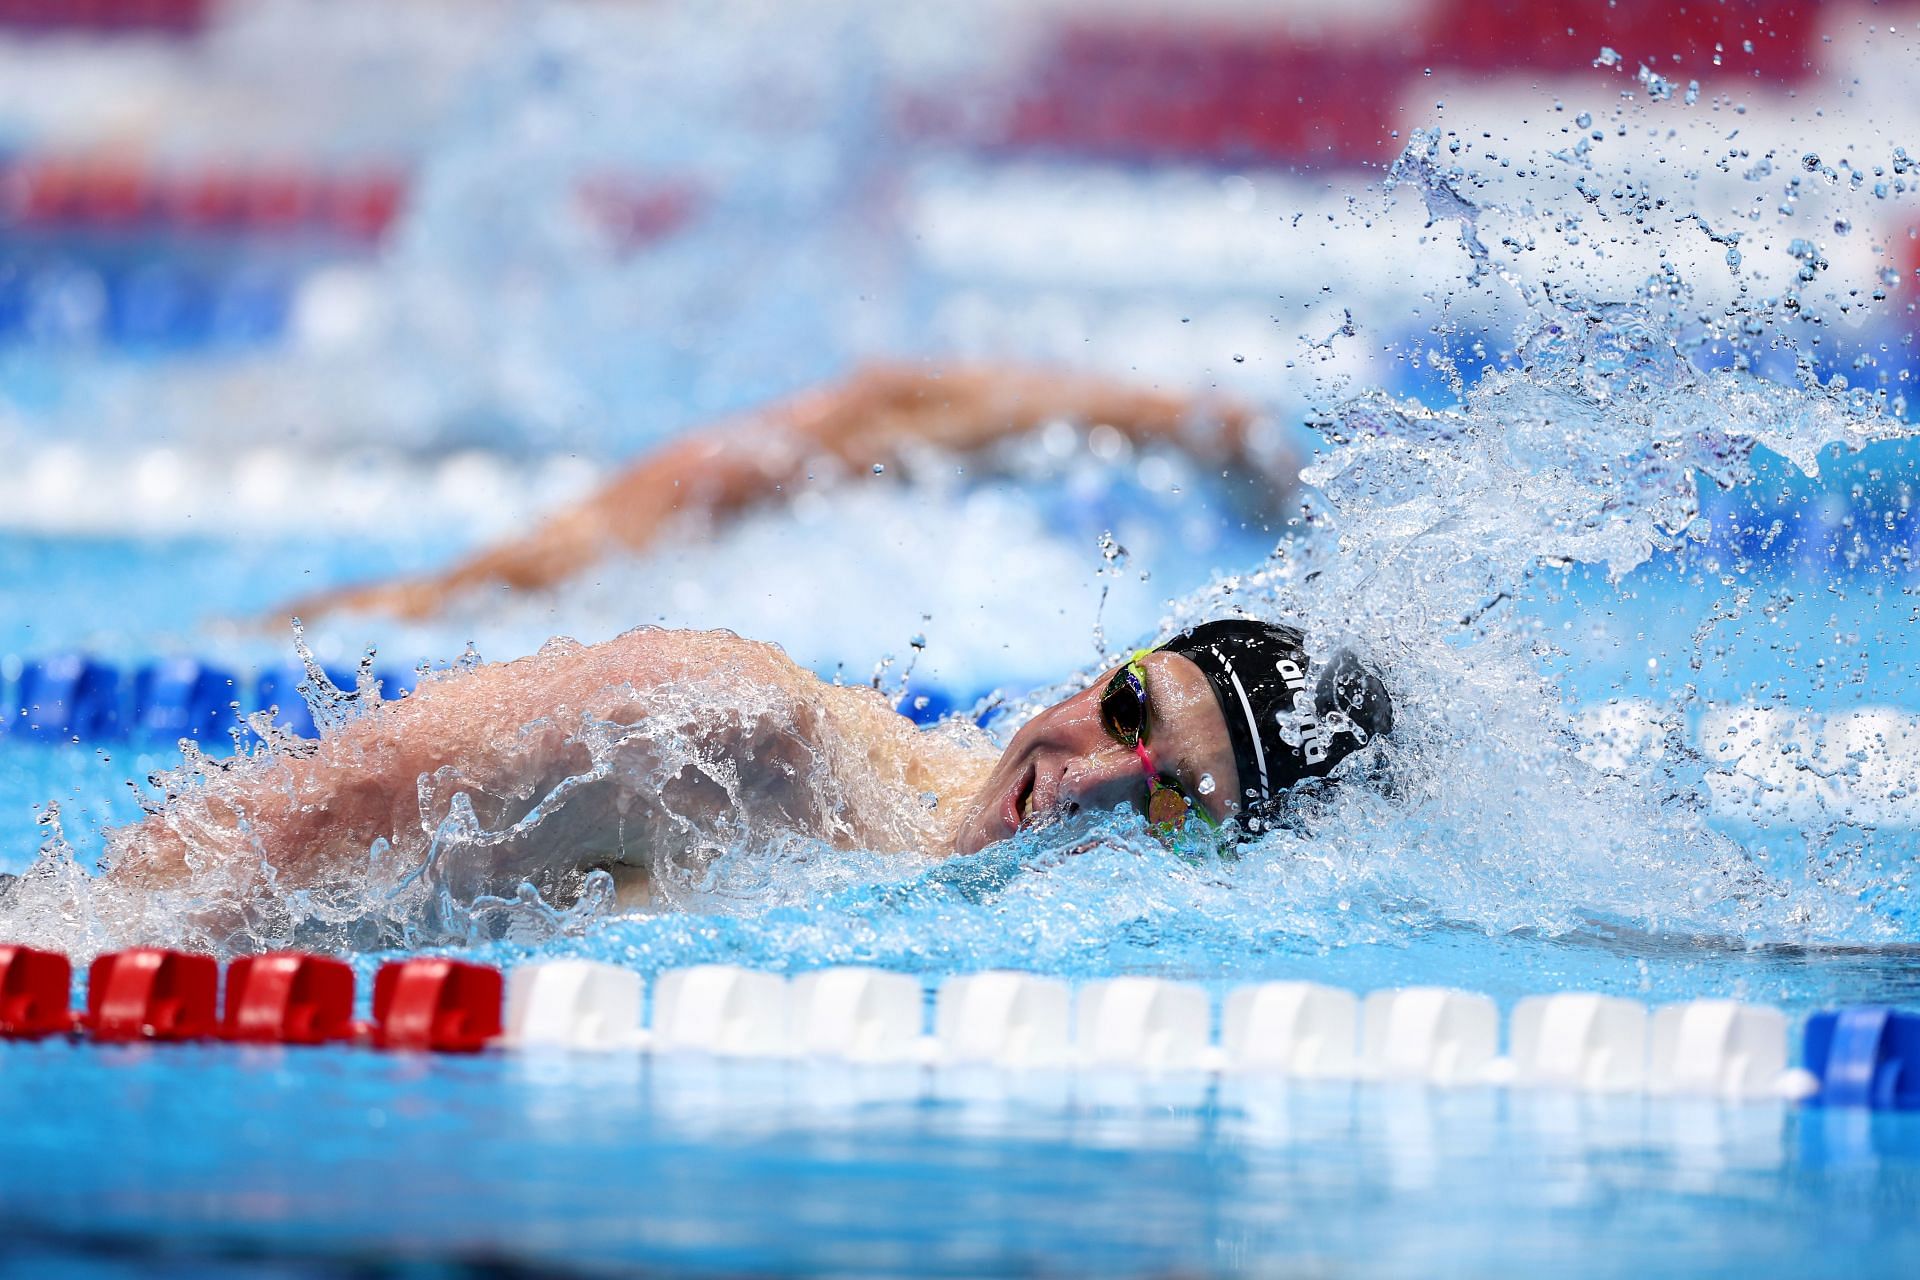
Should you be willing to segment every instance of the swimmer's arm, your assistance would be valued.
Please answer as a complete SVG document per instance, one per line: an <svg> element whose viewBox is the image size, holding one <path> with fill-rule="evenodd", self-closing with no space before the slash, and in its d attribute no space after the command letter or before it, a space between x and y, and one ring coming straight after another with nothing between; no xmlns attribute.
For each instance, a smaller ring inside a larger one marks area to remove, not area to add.
<svg viewBox="0 0 1920 1280"><path fill-rule="evenodd" d="M593 495L548 519L524 536L482 552L441 574L329 593L290 605L285 611L307 619L334 611L380 612L415 619L435 615L454 597L480 588L544 589L575 575L612 549L637 550L652 544L673 522L690 517L720 520L783 499L824 465L836 472L862 473L878 465L894 470L918 450L970 455L1055 420L1106 425L1139 445L1168 442L1212 462L1254 469L1276 493L1290 487L1296 461L1265 439L1255 448L1254 418L1247 410L1223 401L1170 394L1097 377L1019 368L968 365L936 370L898 365L871 368L842 383L808 392L666 445L635 462Z"/></svg>
<svg viewBox="0 0 1920 1280"><path fill-rule="evenodd" d="M433 678L403 700L382 703L324 738L304 754L272 753L211 765L211 784L186 789L144 821L109 833L109 878L147 890L220 877L223 865L245 874L264 860L283 883L298 886L364 870L368 851L378 839L419 856L455 790L535 798L592 763L577 737L583 714L605 722L636 723L646 714L649 689L722 676L772 690L818 683L776 648L724 633L639 629L602 644L558 650ZM587 843L614 835L616 821L595 822L588 806L574 806L572 821L555 827L554 847L539 851L550 859L592 862ZM421 778L442 771L457 772L459 784L442 787L434 812L422 814Z"/></svg>

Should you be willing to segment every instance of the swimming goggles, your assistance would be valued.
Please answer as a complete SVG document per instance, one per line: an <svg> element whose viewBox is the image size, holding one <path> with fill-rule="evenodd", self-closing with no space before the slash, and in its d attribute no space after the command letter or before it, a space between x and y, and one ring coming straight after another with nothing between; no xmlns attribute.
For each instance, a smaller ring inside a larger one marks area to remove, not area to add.
<svg viewBox="0 0 1920 1280"><path fill-rule="evenodd" d="M1149 702L1142 659L1154 650L1139 649L1111 676L1098 702L1103 727L1113 738L1134 751L1146 775L1148 786L1144 810L1149 824L1155 834L1165 840L1184 827L1189 817L1197 814L1209 828L1217 829L1220 824L1188 795L1174 774L1163 772L1156 766L1147 741L1150 733Z"/></svg>

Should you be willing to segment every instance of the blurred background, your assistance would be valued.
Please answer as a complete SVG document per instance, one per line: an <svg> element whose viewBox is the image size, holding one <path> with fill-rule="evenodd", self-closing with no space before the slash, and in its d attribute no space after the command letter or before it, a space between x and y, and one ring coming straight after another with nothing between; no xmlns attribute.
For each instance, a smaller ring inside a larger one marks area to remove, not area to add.
<svg viewBox="0 0 1920 1280"><path fill-rule="evenodd" d="M1920 0L804 0L0 0L0 867L73 893L31 923L79 957L126 923L78 890L103 831L180 787L261 708L312 734L286 601L345 584L437 570L572 503L653 447L877 361L1034 363L1251 407L1260 456L1304 460L1392 415L1334 410L1372 391L1451 408L1494 370L1539 367L1471 425L1525 456L1495 484L1375 458L1375 535L1418 498L1479 503L1434 556L1517 585L1468 617L1412 599L1402 635L1459 660L1401 701L1431 732L1403 810L1354 787L1304 835L1276 830L1244 860L1190 864L1130 836L1064 857L1046 841L934 870L882 853L739 849L692 915L569 916L527 899L439 917L373 875L363 897L287 891L248 920L259 938L345 938L364 974L389 945L498 944L487 956L591 956L652 974L710 960L790 972L853 961L924 977L1008 966L1076 978L1150 972L1213 984L1300 976L1360 989L1441 982L1496 994L1595 989L1647 1000L1728 994L1787 1006L1914 1000L1920 831L1920 453L1903 438L1791 460L1760 451L1755 477L1665 521L1688 466L1740 474L1738 449L1688 417L1673 368L1747 366L1784 385L1770 438L1840 439L1835 398L1910 418L1920 257ZM1914 1202L1913 1134L1750 1111L1538 1112L1473 1092L1352 1109L1302 1093L1242 1131L1162 1103L984 1128L976 1109L809 1111L790 1142L754 1093L700 1078L700 1106L613 1060L433 1075L386 1058L104 1058L62 1044L7 1063L0 1228L32 1250L208 1275L197 1240L243 1271L278 1256L495 1274L573 1256L883 1268L1141 1270L1433 1270L1433 1258L1669 1259L1684 1244L1702 1272L1831 1271L1836 1249L1899 1266ZM1250 489L1180 447L1139 447L1099 424L1053 423L965 465L852 469L786 503L605 561L554 590L482 593L425 622L347 613L312 620L304 640L344 687L363 658L391 696L424 664L524 655L558 633L594 641L641 623L727 627L776 642L825 677L878 684L921 719L1025 695L1149 635L1182 597L1237 582L1332 506L1309 487ZM1518 341L1538 315L1597 317L1579 372ZM1640 538L1631 572L1548 553L1598 525ZM1539 512L1543 476L1584 466L1590 505ZM1402 433L1439 459L1461 420L1410 418ZM136 927L171 938L199 913L163 899ZM1371 573L1444 519L1382 557L1339 545L1322 560Z"/></svg>
<svg viewBox="0 0 1920 1280"><path fill-rule="evenodd" d="M292 655L277 603L324 586L439 566L577 497L648 446L878 359L1005 359L1082 369L1180 392L1225 394L1260 409L1272 448L1311 453L1314 410L1376 386L1444 405L1509 353L1521 291L1486 275L1462 232L1417 191L1382 196L1380 183L1417 128L1443 129L1456 158L1486 140L1475 188L1529 230L1541 281L1684 272L1700 309L1818 277L1823 305L1811 336L1778 358L1780 377L1850 377L1899 401L1910 373L1914 177L1884 159L1915 124L1909 34L1920 7L1753 2L1670 7L1545 0L1200 0L1171 15L1140 2L680 4L667 0L0 0L0 645L8 681L48 653L129 662L175 653L245 671ZM1139 454L1111 437L1043 433L989 476L904 486L885 476L620 564L557 592L524 594L430 624L330 619L310 637L325 662L350 666L370 644L393 665L525 652L558 631L592 640L640 622L726 626L782 642L806 663L856 680L910 658L941 706L1048 679L1153 626L1170 598L1260 561L1286 529L1288 502L1251 512L1181 452ZM1911 540L1900 476L1871 467L1814 484L1783 474L1765 515L1812 531L1765 543L1825 561L1854 509L1873 511L1872 538ZM1598 260L1583 251L1579 183L1639 184L1649 216L1677 226ZM1703 145L1697 167L1645 157L1647 123ZM1525 156L1595 160L1544 174Z"/></svg>

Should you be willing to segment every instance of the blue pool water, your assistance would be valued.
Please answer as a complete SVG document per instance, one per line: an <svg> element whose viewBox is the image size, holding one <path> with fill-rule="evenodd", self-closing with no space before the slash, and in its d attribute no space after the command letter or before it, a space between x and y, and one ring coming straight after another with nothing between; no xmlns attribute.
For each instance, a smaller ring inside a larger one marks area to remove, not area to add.
<svg viewBox="0 0 1920 1280"><path fill-rule="evenodd" d="M1525 1095L1297 1086L1242 1096L1085 1108L899 1100L889 1080L605 1058L418 1060L333 1051L93 1050L54 1046L9 1052L9 1113L41 1118L8 1127L0 1183L14 1240L7 1275L460 1275L829 1273L851 1275L1536 1274L1547 1268L1579 1275L1905 1275L1919 1229L1905 1209L1920 1190L1920 1124L1911 1116Z"/></svg>

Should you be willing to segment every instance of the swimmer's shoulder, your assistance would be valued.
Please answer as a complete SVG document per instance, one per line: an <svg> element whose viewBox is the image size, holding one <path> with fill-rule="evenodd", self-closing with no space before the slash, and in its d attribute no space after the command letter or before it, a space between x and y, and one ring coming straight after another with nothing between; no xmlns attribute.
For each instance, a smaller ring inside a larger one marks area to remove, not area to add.
<svg viewBox="0 0 1920 1280"><path fill-rule="evenodd" d="M865 682L847 683L824 680L815 671L795 661L778 643L749 638L727 629L689 630L642 626L605 643L620 663L639 677L651 676L660 680L738 683L812 704L834 715L850 714L862 721L902 719L890 698Z"/></svg>
<svg viewBox="0 0 1920 1280"><path fill-rule="evenodd" d="M652 661L686 669L709 670L737 667L749 670L760 669L781 674L806 673L777 643L749 638L727 629L695 630L644 625L630 630L594 648L604 648L626 660Z"/></svg>
<svg viewBox="0 0 1920 1280"><path fill-rule="evenodd" d="M708 682L736 678L745 683L792 688L818 679L794 661L777 644L745 638L729 630L684 630L649 625L635 628L607 640L587 645L564 635L547 641L537 652L503 662L482 663L467 669L438 673L424 679L409 702L428 705L450 695L487 696L488 692L571 702L587 690L625 688L638 689L693 681Z"/></svg>

